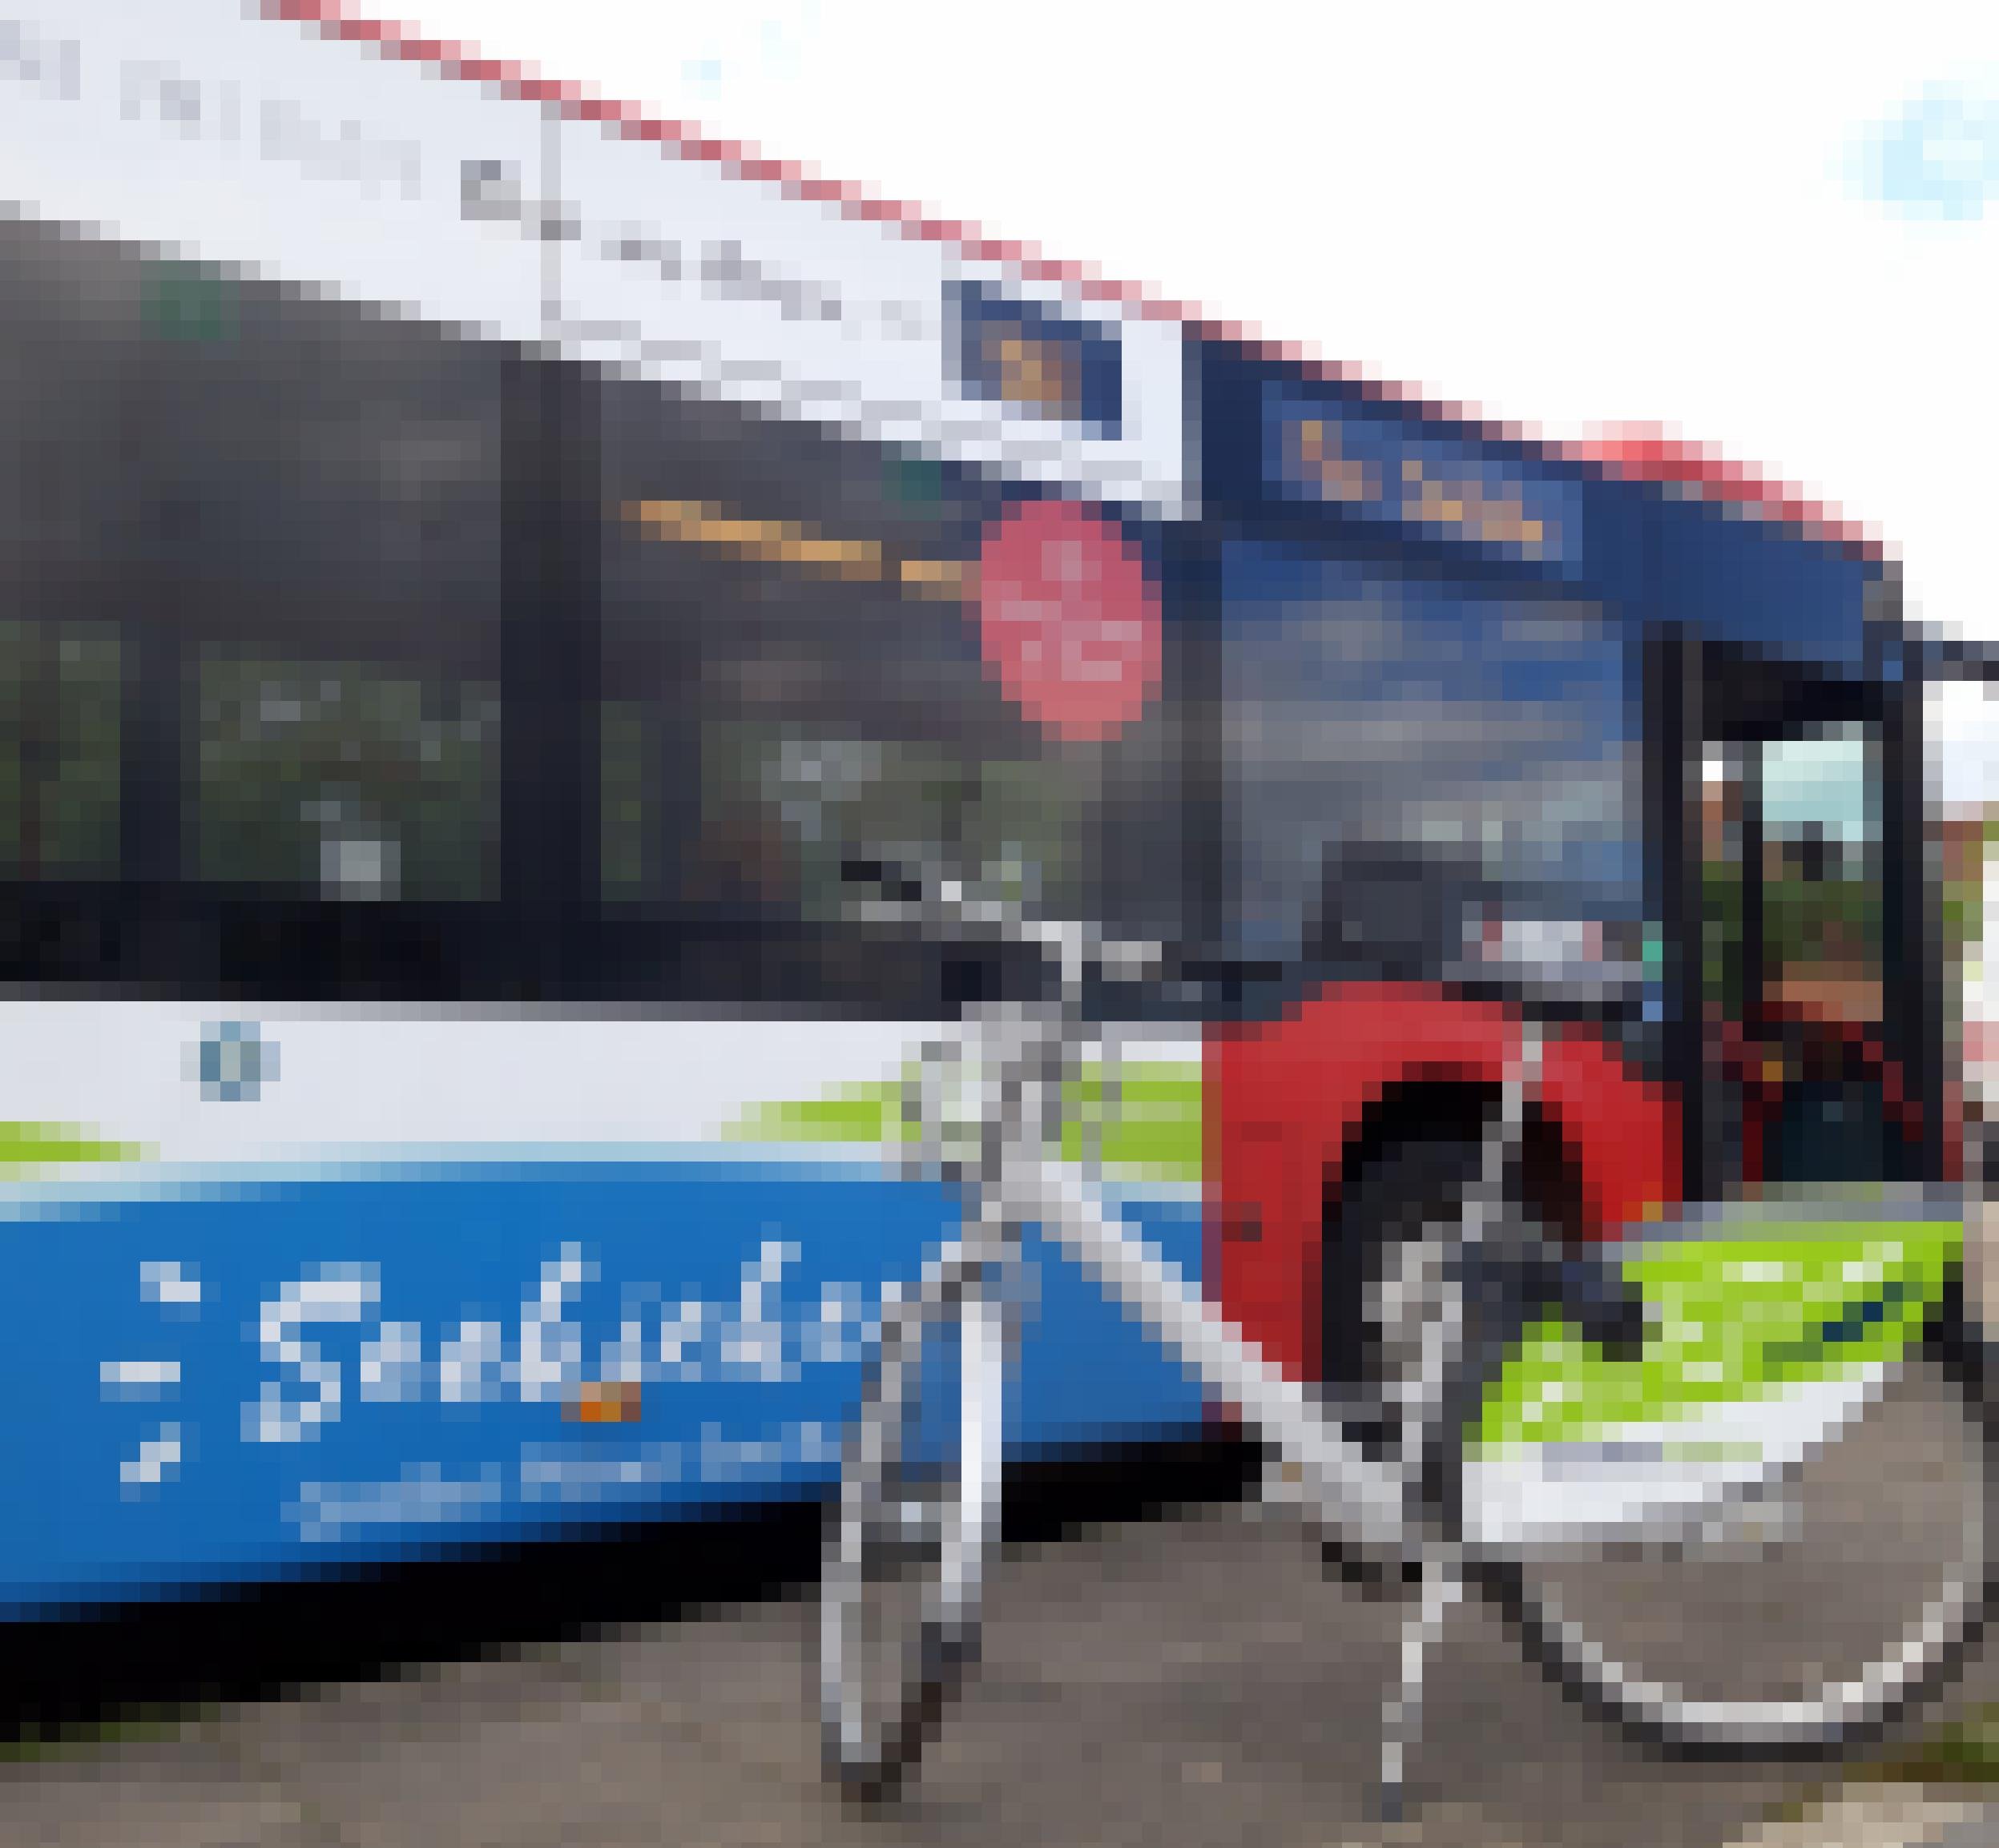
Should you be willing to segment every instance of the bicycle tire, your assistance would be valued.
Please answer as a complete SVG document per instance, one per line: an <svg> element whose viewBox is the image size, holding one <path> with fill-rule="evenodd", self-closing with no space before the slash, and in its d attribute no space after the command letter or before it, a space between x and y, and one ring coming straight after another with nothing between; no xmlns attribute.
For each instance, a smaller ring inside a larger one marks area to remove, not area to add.
<svg viewBox="0 0 1999 1848"><path fill-rule="evenodd" d="M997 1524L1005 1311L971 1268L958 1277L929 1282L911 1298L885 1309L881 1334L846 1451L822 1584L820 1645L822 1716L828 1769L850 1795L872 1801L893 1796L913 1771L977 1657L983 1561ZM900 1605L901 1630L885 1641L869 1637L870 1619Z"/></svg>
<svg viewBox="0 0 1999 1848"><path fill-rule="evenodd" d="M1380 1399L1392 1383L1394 1370L1372 1311L1372 1300L1402 1252L1429 1244L1442 1250L1450 1243L1449 1232L1462 1218L1465 1195L1478 1180L1484 1153L1479 1137L1443 1126L1426 1133L1401 1137L1348 1180L1337 1207L1326 1214L1321 1274L1321 1343L1328 1387L1371 1404Z"/></svg>
<svg viewBox="0 0 1999 1848"><path fill-rule="evenodd" d="M1469 1193L1479 1182L1485 1158L1483 1140L1458 1125L1442 1122L1398 1139L1352 1178L1325 1226L1320 1304L1324 1389L1349 1407L1343 1420L1345 1435L1372 1459L1395 1457L1405 1439L1390 1399L1398 1383L1397 1342L1379 1315L1382 1290L1412 1258L1436 1276L1454 1254ZM1366 1596L1397 1592L1414 1581L1415 1564L1332 1538L1321 1548L1328 1570ZM1441 1423L1426 1435L1425 1492L1441 1503L1454 1446L1445 1439L1452 1416L1441 1408ZM1534 1242L1542 1237L1538 1225L1509 1194L1502 1202L1501 1239ZM1482 1303L1461 1303L1472 1345L1497 1347L1497 1336L1481 1331ZM1476 1403L1475 1366L1467 1361L1450 1389L1453 1401Z"/></svg>
<svg viewBox="0 0 1999 1848"><path fill-rule="evenodd" d="M1961 1536L1933 1587L1908 1600L1907 1621L1892 1627L1892 1643L1848 1673L1832 1673L1824 1638L1812 1644L1822 1680L1809 1695L1726 1698L1696 1697L1685 1681L1663 1678L1606 1641L1606 1615L1645 1608L1630 1578L1595 1596L1596 1615L1578 1615L1577 1600L1551 1594L1545 1575L1519 1560L1482 1560L1476 1570L1481 1588L1514 1629L1529 1657L1564 1692L1628 1735L1672 1753L1698 1757L1819 1757L1841 1753L1873 1739L1948 1684L1981 1633L1994 1589L1994 1536L1999 1533L1999 1472L1993 1468L1996 1426L1984 1338L1965 1319L1960 1284L1953 1278L1937 1310L1867 1411L1894 1406L1898 1395L1962 1423L1951 1433L1929 1424L1943 1452L1958 1451L1968 1476L1953 1494ZM1868 1575L1856 1556L1831 1588L1844 1599L1827 1621L1844 1621L1900 1574ZM1872 1477L1864 1489L1867 1505L1911 1532L1924 1517ZM1892 1446L1896 1426L1866 1440L1856 1420L1806 1465L1800 1480L1830 1460L1836 1482L1842 1446L1864 1441ZM1745 1624L1733 1639L1739 1667L1758 1615L1751 1596ZM1761 1558L1795 1572L1782 1540ZM1919 1465L1934 1451L1888 1451ZM1843 1459L1848 1471L1864 1471L1868 1451ZM1690 1612L1674 1611L1675 1631L1683 1637ZM1614 1579L1612 1565L1581 1568ZM1775 1581L1766 1581L1770 1596L1782 1604Z"/></svg>

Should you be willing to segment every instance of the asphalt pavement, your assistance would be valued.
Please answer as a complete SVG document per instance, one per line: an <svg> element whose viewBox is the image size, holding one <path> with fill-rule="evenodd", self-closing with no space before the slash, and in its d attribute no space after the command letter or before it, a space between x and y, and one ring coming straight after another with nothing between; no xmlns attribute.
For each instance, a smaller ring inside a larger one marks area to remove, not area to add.
<svg viewBox="0 0 1999 1848"><path fill-rule="evenodd" d="M1715 1848L1755 1834L1778 1806L1820 1791L1824 1767L1674 1762L1646 1751L1588 1717L1528 1665L1489 1610L1464 1607L1446 1633L1414 1786L1422 1806L1398 1830L1369 1818L1377 1708L1396 1641L1396 1609L1328 1580L1295 1528L1244 1508L1219 1507L1011 1551L993 1577L985 1662L911 1791L893 1808L857 1810L820 1782L810 1680L812 1604L805 1596L199 1713L149 1737L66 1748L46 1758L0 1765L0 1842L45 1848L603 1848L825 1844L827 1848L1010 1848L1026 1843L1320 1848L1396 1842L1470 1848ZM1936 1714L1999 1696L1999 1677L1982 1661ZM1915 1826L1963 1826L1971 1812L1932 1809Z"/></svg>

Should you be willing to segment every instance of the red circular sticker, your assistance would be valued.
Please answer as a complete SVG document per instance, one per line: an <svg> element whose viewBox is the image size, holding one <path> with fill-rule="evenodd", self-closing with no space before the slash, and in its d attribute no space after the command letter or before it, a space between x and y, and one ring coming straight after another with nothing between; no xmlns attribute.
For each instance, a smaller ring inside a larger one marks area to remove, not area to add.
<svg viewBox="0 0 1999 1848"><path fill-rule="evenodd" d="M1063 741L1097 741L1110 737L1141 712L1159 683L1162 655L1161 604L1138 550L1114 522L1066 500L1023 502L987 529L979 561L978 615L983 658L1006 694L1032 720Z"/></svg>

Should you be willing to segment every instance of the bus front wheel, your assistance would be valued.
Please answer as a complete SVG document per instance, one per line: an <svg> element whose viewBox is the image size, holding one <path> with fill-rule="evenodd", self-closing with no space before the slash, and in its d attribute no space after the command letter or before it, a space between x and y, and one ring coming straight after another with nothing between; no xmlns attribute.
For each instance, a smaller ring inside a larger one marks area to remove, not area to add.
<svg viewBox="0 0 1999 1848"><path fill-rule="evenodd" d="M1404 1133L1370 1157L1345 1182L1326 1219L1322 1259L1324 1391L1348 1437L1371 1456L1443 1476L1432 1486L1447 1496L1450 1433L1471 1408L1455 1402L1476 1387L1465 1351L1482 1343L1480 1302L1455 1290L1453 1274L1469 1195L1481 1178L1485 1160L1483 1141L1463 1127L1440 1125L1425 1133ZM1392 1589L1407 1574L1334 1542L1325 1548L1328 1566L1364 1592ZM1488 1234L1505 1242L1538 1239L1538 1229L1521 1209L1509 1203ZM1455 1338L1446 1341L1446 1378L1438 1381L1437 1344L1450 1335L1445 1319L1454 1311L1460 1319ZM1431 1453L1418 1457L1413 1447L1427 1440Z"/></svg>

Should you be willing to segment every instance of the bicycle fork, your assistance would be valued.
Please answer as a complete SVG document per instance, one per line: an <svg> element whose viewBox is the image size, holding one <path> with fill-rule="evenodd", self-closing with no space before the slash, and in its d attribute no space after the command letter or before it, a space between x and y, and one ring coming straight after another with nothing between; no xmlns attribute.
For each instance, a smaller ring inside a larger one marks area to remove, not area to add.
<svg viewBox="0 0 1999 1848"><path fill-rule="evenodd" d="M1413 1407L1415 1429L1405 1423L1401 1457L1409 1524L1417 1537L1416 1599L1402 1623L1396 1685L1383 1707L1378 1801L1382 1821L1396 1823L1405 1814L1408 1758L1420 1737L1427 1666L1448 1616L1465 1595L1464 1569L1456 1548L1439 1546L1433 1512L1424 1505L1424 1462L1457 1435L1449 1427L1461 1412L1475 1415L1475 1408L1460 1407L1452 1383L1465 1377L1467 1360L1460 1351L1463 1331L1463 1266L1449 1266L1443 1311L1426 1331ZM1526 1095L1540 1076L1543 1044L1537 1025L1524 1023L1519 1053L1502 1083L1499 1116L1485 1138L1480 1175L1462 1203L1457 1247L1457 1256L1475 1251L1505 1210L1509 1174L1517 1171L1522 1138Z"/></svg>
<svg viewBox="0 0 1999 1848"><path fill-rule="evenodd" d="M1417 1445L1413 1466L1401 1472L1368 1460L1301 1385L1246 1343L1211 1303L1171 1266L1124 1235L1075 1179L1039 1159L1001 1163L997 1190L1004 1223L1034 1223L1167 1346L1195 1359L1212 1387L1231 1400L1276 1444L1300 1480L1303 1500L1322 1507L1329 1522L1369 1547L1412 1554L1420 1596L1404 1627L1398 1681L1383 1714L1380 1797L1386 1814L1401 1814L1407 1757L1419 1734L1427 1661L1449 1612L1464 1594L1461 1548L1421 1504L1420 1461L1428 1443ZM1461 1244L1475 1249L1504 1209L1507 1173L1519 1150L1525 1094L1539 1073L1541 1042L1530 1027L1503 1089L1500 1117L1487 1141L1481 1177L1463 1202ZM1427 1349L1417 1399L1433 1441L1461 1409L1449 1386L1465 1370L1457 1347L1462 1306L1453 1298L1438 1339Z"/></svg>

